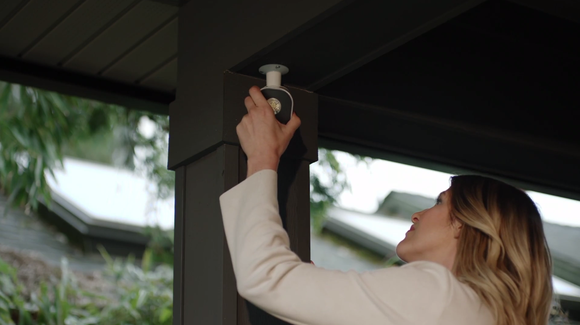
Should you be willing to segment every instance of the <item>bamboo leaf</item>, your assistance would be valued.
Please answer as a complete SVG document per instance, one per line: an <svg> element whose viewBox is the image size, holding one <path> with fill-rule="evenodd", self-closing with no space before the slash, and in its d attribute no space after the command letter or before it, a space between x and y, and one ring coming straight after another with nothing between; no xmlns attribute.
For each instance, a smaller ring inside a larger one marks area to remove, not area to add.
<svg viewBox="0 0 580 325"><path fill-rule="evenodd" d="M0 94L0 110L6 110L6 112L9 108L10 92L10 87L8 83L2 82L0 85L1 89Z"/></svg>
<svg viewBox="0 0 580 325"><path fill-rule="evenodd" d="M41 183L41 177L43 177L43 173L42 173L44 169L43 158L42 156L38 156L37 160L36 158L35 178L35 185L38 187L40 187Z"/></svg>
<svg viewBox="0 0 580 325"><path fill-rule="evenodd" d="M161 312L159 318L160 323L164 324L172 318L172 310L167 308L164 308Z"/></svg>
<svg viewBox="0 0 580 325"><path fill-rule="evenodd" d="M27 140L25 135L20 132L21 131L16 128L12 127L13 128L9 128L9 130L17 141L19 141L22 146L27 147L29 146L29 142Z"/></svg>
<svg viewBox="0 0 580 325"><path fill-rule="evenodd" d="M13 188L11 190L12 192L10 196L8 197L6 205L4 209L4 216L5 218L9 210L9 208L15 200L20 191L22 187L22 181L20 180L18 180L17 185Z"/></svg>

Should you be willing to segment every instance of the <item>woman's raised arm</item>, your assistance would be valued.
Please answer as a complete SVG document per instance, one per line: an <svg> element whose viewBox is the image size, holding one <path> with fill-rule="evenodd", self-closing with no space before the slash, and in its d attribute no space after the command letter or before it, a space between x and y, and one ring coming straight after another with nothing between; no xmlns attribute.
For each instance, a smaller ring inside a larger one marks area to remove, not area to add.
<svg viewBox="0 0 580 325"><path fill-rule="evenodd" d="M423 324L439 319L449 302L454 283L450 272L442 266L429 262L417 262L401 267L395 267L365 273L333 271L317 267L309 263L304 263L290 250L289 239L280 219L277 200L277 173L272 170L261 170L220 197L224 227L240 295L271 314L293 324L316 325L336 325L375 324L388 325Z"/></svg>

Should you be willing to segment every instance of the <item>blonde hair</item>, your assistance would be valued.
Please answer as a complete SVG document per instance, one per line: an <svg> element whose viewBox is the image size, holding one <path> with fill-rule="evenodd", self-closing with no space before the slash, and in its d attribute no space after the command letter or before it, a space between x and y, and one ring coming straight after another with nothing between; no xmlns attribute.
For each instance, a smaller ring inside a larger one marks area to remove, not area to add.
<svg viewBox="0 0 580 325"><path fill-rule="evenodd" d="M462 226L458 244L458 250L453 270L459 281L468 284L478 295L496 318L497 325L544 325L548 323L553 293L552 282L552 265L550 253L544 234L542 221L537 207L525 192L502 182L481 176L457 176L451 178L450 197L450 215L453 221L459 221Z"/></svg>

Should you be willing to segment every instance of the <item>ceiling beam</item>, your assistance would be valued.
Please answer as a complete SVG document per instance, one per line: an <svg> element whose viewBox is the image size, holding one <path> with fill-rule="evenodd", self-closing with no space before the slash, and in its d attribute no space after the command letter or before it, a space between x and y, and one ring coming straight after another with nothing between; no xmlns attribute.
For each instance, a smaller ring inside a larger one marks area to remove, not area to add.
<svg viewBox="0 0 580 325"><path fill-rule="evenodd" d="M86 98L123 106L128 108L166 115L168 111L169 104L174 100L174 94L100 78L81 74L57 68L52 68L20 60L0 56L0 80L43 89L69 95Z"/></svg>
<svg viewBox="0 0 580 325"><path fill-rule="evenodd" d="M580 23L580 2L573 0L508 0L508 1L540 11L544 12L557 17L566 19L575 22Z"/></svg>
<svg viewBox="0 0 580 325"><path fill-rule="evenodd" d="M147 0L145 1L150 1L162 3L170 5L177 7L180 7L186 4L190 0Z"/></svg>
<svg viewBox="0 0 580 325"><path fill-rule="evenodd" d="M260 77L258 69L261 65L274 62L286 65L290 68L290 74L284 77L285 84L316 91L373 60L391 51L459 15L481 4L485 0L446 0L438 1L420 0L398 1L368 0L358 0L348 4L335 13L292 38L278 43L276 47L257 54L251 60L230 69L243 74Z"/></svg>
<svg viewBox="0 0 580 325"><path fill-rule="evenodd" d="M431 118L381 107L346 101L319 95L319 128L320 146L446 172L454 174L477 173L505 180L522 188L580 200L580 149L578 144L564 147L562 143L555 142L551 143L546 139L533 139L521 134L502 134L495 130L491 130L459 121Z"/></svg>
<svg viewBox="0 0 580 325"><path fill-rule="evenodd" d="M347 64L333 72L308 85L306 88L310 90L315 91L337 79L353 71L363 65L395 49L413 39L446 22L455 17L484 2L486 0L470 0L449 8L440 12L435 11L433 16L420 22L415 26L401 32L399 36L394 38L376 49L367 53L355 60Z"/></svg>

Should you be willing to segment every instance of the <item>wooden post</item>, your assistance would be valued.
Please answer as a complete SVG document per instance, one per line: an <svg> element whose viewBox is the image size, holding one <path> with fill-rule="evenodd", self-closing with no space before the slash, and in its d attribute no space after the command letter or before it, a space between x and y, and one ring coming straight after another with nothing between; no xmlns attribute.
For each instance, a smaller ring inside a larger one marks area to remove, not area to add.
<svg viewBox="0 0 580 325"><path fill-rule="evenodd" d="M176 100L170 106L170 131L169 168L176 171L175 259L174 282L174 324L226 325L249 324L273 324L275 320L252 308L248 311L243 300L239 299L224 233L218 197L245 178L246 162L240 148L235 128L246 112L244 99L252 85L265 86L265 78L259 79L229 72L231 68L251 58L255 60L259 52L281 45L280 40L313 23L336 5L343 5L340 0L282 2L273 7L271 2L263 0L235 0L198 1L192 0L180 8L179 21L179 52L178 83ZM308 261L310 253L309 198L309 164L317 159L317 95L305 90L289 88L295 102L295 110L302 120L302 125L279 164L281 216L291 238L291 247L304 261Z"/></svg>
<svg viewBox="0 0 580 325"><path fill-rule="evenodd" d="M174 304L175 324L276 324L280 321L250 305L247 309L243 300L237 294L233 272L225 238L218 199L221 194L245 179L246 169L245 157L238 143L235 127L247 111L243 102L252 85L264 86L264 80L226 72L222 75L224 79L224 141L220 145L205 152L186 165L177 168L176 181L175 267ZM309 175L309 164L317 159L317 95L303 90L290 88L295 101L295 110L302 120L302 124L282 158L279 169L279 198L281 217L290 237L292 249L305 261L310 261Z"/></svg>
<svg viewBox="0 0 580 325"><path fill-rule="evenodd" d="M250 305L247 309L243 300L237 294L234 276L224 234L218 198L221 194L245 179L246 161L238 142L235 127L246 112L243 101L252 85L264 86L264 80L226 72L223 75L224 138L222 143L198 155L186 165L177 168L176 184L175 267L174 304L175 324L276 324L280 321ZM292 249L306 262L310 259L309 176L309 164L317 159L317 95L303 90L290 88L295 101L295 110L302 120L302 124L282 158L279 170L279 200L282 219L290 237Z"/></svg>

